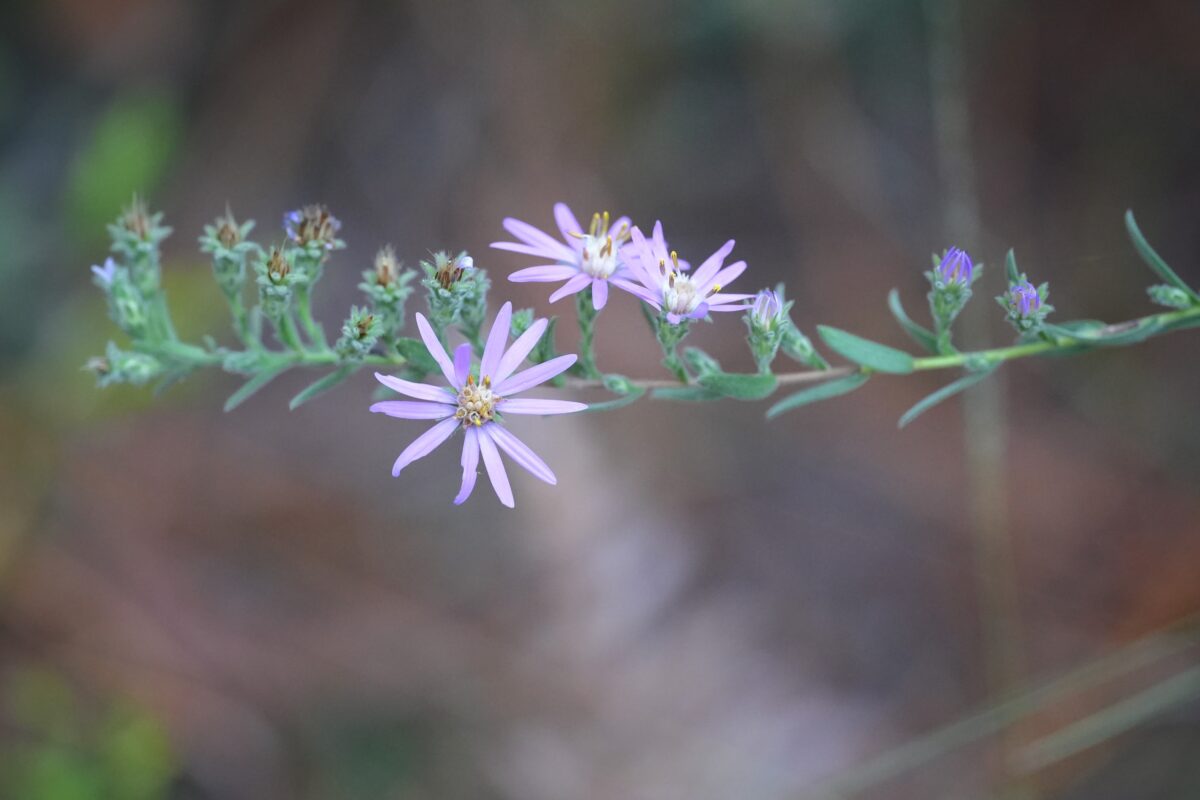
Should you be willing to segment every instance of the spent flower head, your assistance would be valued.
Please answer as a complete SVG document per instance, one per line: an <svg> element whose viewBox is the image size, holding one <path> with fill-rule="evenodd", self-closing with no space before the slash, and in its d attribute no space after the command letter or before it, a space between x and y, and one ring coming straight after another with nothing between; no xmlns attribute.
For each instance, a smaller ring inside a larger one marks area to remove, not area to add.
<svg viewBox="0 0 1200 800"><path fill-rule="evenodd" d="M576 355L563 355L517 372L517 368L526 360L548 327L546 319L538 319L508 347L512 313L512 303L506 303L497 315L488 334L479 367L472 368L472 346L462 343L450 358L427 319L421 313L415 315L422 340L448 383L446 388L375 373L381 384L415 400L378 402L371 406L370 411L404 419L437 420L436 424L405 448L393 465L392 476L398 476L407 465L433 451L456 432L463 431L462 480L455 504L464 503L474 487L481 458L496 494L504 505L514 507L514 498L499 451L504 451L519 465L546 483L555 484L557 479L543 460L501 424L504 415L545 415L571 413L587 409L585 404L561 400L517 398L513 397L558 375L575 363Z"/></svg>
<svg viewBox="0 0 1200 800"><path fill-rule="evenodd" d="M636 225L632 230L632 247L636 256L630 260L636 281L621 281L616 284L661 312L669 324L676 325L685 319L702 319L710 312L730 312L747 308L745 301L753 296L748 294L722 294L720 290L747 269L744 260L722 266L735 245L733 240L728 241L690 273L675 251L666 252L661 222L657 222L651 239L647 239Z"/></svg>
<svg viewBox="0 0 1200 800"><path fill-rule="evenodd" d="M591 287L593 309L598 311L607 304L609 283L617 284L632 277L626 265L626 246L630 236L631 224L629 218L623 216L613 219L607 211L594 213L586 229L581 225L573 212L565 203L559 202L554 205L554 217L561 236L560 240L527 223L508 217L502 222L505 229L520 241L491 243L493 248L529 255L550 263L518 270L508 277L513 282L566 282L549 296L550 303Z"/></svg>
<svg viewBox="0 0 1200 800"><path fill-rule="evenodd" d="M283 218L283 228L288 238L296 244L304 248L313 247L325 250L341 249L345 246L344 242L337 238L342 226L340 221L330 213L327 207L319 204L311 204L286 213Z"/></svg>

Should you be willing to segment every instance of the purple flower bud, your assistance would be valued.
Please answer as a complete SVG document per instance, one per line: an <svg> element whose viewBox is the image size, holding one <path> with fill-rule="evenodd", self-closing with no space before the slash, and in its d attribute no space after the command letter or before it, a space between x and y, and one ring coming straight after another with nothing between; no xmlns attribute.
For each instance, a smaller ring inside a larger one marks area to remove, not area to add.
<svg viewBox="0 0 1200 800"><path fill-rule="evenodd" d="M751 320L755 326L767 327L777 322L781 319L783 311L783 304L779 295L775 290L763 289L757 293L753 301L750 312Z"/></svg>
<svg viewBox="0 0 1200 800"><path fill-rule="evenodd" d="M1042 303L1039 293L1027 280L1010 287L1010 306L1022 317L1029 317L1041 307Z"/></svg>
<svg viewBox="0 0 1200 800"><path fill-rule="evenodd" d="M973 264L969 254L965 251L956 247L951 247L941 261L937 269L937 275L944 284L955 284L966 286L971 283L973 274Z"/></svg>

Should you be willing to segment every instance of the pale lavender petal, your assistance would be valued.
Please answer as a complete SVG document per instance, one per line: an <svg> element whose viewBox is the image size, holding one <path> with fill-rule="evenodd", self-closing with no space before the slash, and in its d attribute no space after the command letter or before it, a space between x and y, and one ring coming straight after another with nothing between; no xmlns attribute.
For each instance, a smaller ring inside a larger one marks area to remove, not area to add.
<svg viewBox="0 0 1200 800"><path fill-rule="evenodd" d="M652 236L656 258L664 258L669 256L662 224L660 220L655 223Z"/></svg>
<svg viewBox="0 0 1200 800"><path fill-rule="evenodd" d="M454 379L453 384L456 389L461 389L465 384L469 375L471 363L472 349L470 343L462 343L456 348L454 356Z"/></svg>
<svg viewBox="0 0 1200 800"><path fill-rule="evenodd" d="M497 249L529 255L547 258L556 261L561 260L569 262L574 262L578 260L571 250L566 251L572 255L564 256L562 249L565 245L559 245L554 248L548 248L525 244L505 242L492 242L490 247Z"/></svg>
<svg viewBox="0 0 1200 800"><path fill-rule="evenodd" d="M707 291L713 285L724 287L728 285L745 271L747 266L745 261L739 261L723 268L714 275L709 286L701 286L699 291Z"/></svg>
<svg viewBox="0 0 1200 800"><path fill-rule="evenodd" d="M596 311L603 309L607 302L608 296L608 285L606 280L602 278L596 278L592 280L593 306Z"/></svg>
<svg viewBox="0 0 1200 800"><path fill-rule="evenodd" d="M506 302L501 308L494 321L487 339L481 361L480 372L480 380L491 376L494 384L496 372L503 355L510 331L512 311L512 302Z"/></svg>
<svg viewBox="0 0 1200 800"><path fill-rule="evenodd" d="M590 283L591 277L583 273L578 273L548 297L550 302L555 302L565 296L578 293Z"/></svg>
<svg viewBox="0 0 1200 800"><path fill-rule="evenodd" d="M677 325L681 320L681 316L672 312L668 312L666 315L666 318L669 324Z"/></svg>
<svg viewBox="0 0 1200 800"><path fill-rule="evenodd" d="M483 431L477 437L480 452L488 473L490 481L498 497L504 505L511 508L516 507L505 469L493 439ZM487 423L484 427L493 427L496 423Z"/></svg>
<svg viewBox="0 0 1200 800"><path fill-rule="evenodd" d="M744 310L751 307L752 303L745 302L735 305L709 305L708 311L713 312L728 312Z"/></svg>
<svg viewBox="0 0 1200 800"><path fill-rule="evenodd" d="M490 424L483 429L483 433L488 436L518 464L536 477L552 485L557 483L556 477L553 472L539 456L513 434L502 426L495 424Z"/></svg>
<svg viewBox="0 0 1200 800"><path fill-rule="evenodd" d="M494 391L503 396L513 395L549 380L569 368L577 360L577 356L573 354L560 356L517 373L494 387Z"/></svg>
<svg viewBox="0 0 1200 800"><path fill-rule="evenodd" d="M513 218L506 218L502 223L504 228L519 239L530 245L541 247L547 252L559 252L557 257L569 261L576 257L575 251L562 242L554 239L546 233L527 223Z"/></svg>
<svg viewBox="0 0 1200 800"><path fill-rule="evenodd" d="M697 319L701 319L707 315L710 309L709 303L701 301L693 311L686 315L688 318Z"/></svg>
<svg viewBox="0 0 1200 800"><path fill-rule="evenodd" d="M569 279L579 273L578 267L563 265L543 265L520 269L510 274L508 279L512 282L549 282Z"/></svg>
<svg viewBox="0 0 1200 800"><path fill-rule="evenodd" d="M454 396L448 389L427 384L412 382L395 377L386 375L376 372L375 376L378 381L389 388L404 395L422 400L444 403L454 402Z"/></svg>
<svg viewBox="0 0 1200 800"><path fill-rule="evenodd" d="M493 384L499 383L509 376L521 364L536 345L546 330L548 323L547 319L538 319L508 348L492 376Z"/></svg>
<svg viewBox="0 0 1200 800"><path fill-rule="evenodd" d="M394 463L392 471L393 476L398 476L403 468L412 462L430 453L451 436L460 425L459 421L452 416L439 422L412 442L400 455Z"/></svg>
<svg viewBox="0 0 1200 800"><path fill-rule="evenodd" d="M644 286L625 279L614 278L609 280L613 285L623 290L656 307L660 307L660 298Z"/></svg>
<svg viewBox="0 0 1200 800"><path fill-rule="evenodd" d="M420 335L428 351L440 368L449 383L455 386L455 373L453 364L426 318L419 312L415 315Z"/></svg>
<svg viewBox="0 0 1200 800"><path fill-rule="evenodd" d="M580 412L587 409L587 405L579 402L549 399L519 398L504 399L497 405L497 409L504 413L531 415L553 415Z"/></svg>
<svg viewBox="0 0 1200 800"><path fill-rule="evenodd" d="M577 237L584 232L573 212L565 203L559 202L554 205L554 214L556 222L564 241L572 243L574 249L578 251L582 249L582 240Z"/></svg>
<svg viewBox="0 0 1200 800"><path fill-rule="evenodd" d="M708 258L696 269L693 275L693 282L698 286L703 286L710 282L720 269L725 259L732 251L735 245L735 241L731 239Z"/></svg>
<svg viewBox="0 0 1200 800"><path fill-rule="evenodd" d="M461 505L470 496L476 483L479 458L480 454L478 439L478 432L476 428L468 428L465 432L461 462L463 470L462 482L459 493L454 500L455 505Z"/></svg>
<svg viewBox="0 0 1200 800"><path fill-rule="evenodd" d="M626 216L622 216L615 219L609 229L608 235L616 239L620 238L624 234L628 233L632 223L630 218Z"/></svg>
<svg viewBox="0 0 1200 800"><path fill-rule="evenodd" d="M743 301L755 297L750 294L721 293L712 295L708 299L709 306L718 306L730 303Z"/></svg>
<svg viewBox="0 0 1200 800"><path fill-rule="evenodd" d="M456 408L449 400L446 404L441 403L418 401L383 401L372 404L369 410L373 413L382 413L392 417L408 419L442 419L454 413Z"/></svg>

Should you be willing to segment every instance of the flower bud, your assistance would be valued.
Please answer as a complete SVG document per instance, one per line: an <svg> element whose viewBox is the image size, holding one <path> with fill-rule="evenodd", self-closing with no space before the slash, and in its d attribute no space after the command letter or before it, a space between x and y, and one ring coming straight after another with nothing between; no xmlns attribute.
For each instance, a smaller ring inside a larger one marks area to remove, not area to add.
<svg viewBox="0 0 1200 800"><path fill-rule="evenodd" d="M1044 283L1035 288L1022 273L1015 282L1011 282L1007 293L996 298L1000 306L1006 310L1008 321L1021 333L1033 333L1041 328L1047 315L1055 309L1045 302L1048 295L1048 284Z"/></svg>
<svg viewBox="0 0 1200 800"><path fill-rule="evenodd" d="M1180 310L1190 308L1193 304L1192 300L1188 293L1178 287L1167 285L1155 285L1147 288L1148 294L1152 302L1166 307Z"/></svg>
<svg viewBox="0 0 1200 800"><path fill-rule="evenodd" d="M951 247L945 254L937 268L938 277L945 285L956 284L962 286L969 286L973 281L974 267L968 252L956 247Z"/></svg>
<svg viewBox="0 0 1200 800"><path fill-rule="evenodd" d="M383 326L379 318L367 308L352 307L350 315L342 327L342 334L335 346L336 352L345 359L361 359L369 354L383 332Z"/></svg>

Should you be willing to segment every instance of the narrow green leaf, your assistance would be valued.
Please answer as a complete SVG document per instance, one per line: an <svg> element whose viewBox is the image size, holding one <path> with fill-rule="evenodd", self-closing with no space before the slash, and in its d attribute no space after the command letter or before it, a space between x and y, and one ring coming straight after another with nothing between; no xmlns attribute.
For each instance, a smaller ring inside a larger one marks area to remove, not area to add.
<svg viewBox="0 0 1200 800"><path fill-rule="evenodd" d="M1047 326L1047 330L1053 334L1083 344L1102 346L1121 346L1141 342L1163 331L1162 323L1148 317L1132 325L1124 326L1114 330L1108 325L1094 326L1090 325L1078 327L1074 329L1064 326Z"/></svg>
<svg viewBox="0 0 1200 800"><path fill-rule="evenodd" d="M592 412L599 412L617 409L632 404L645 395L647 390L643 387L634 387L629 391L611 400L594 403L589 403L585 413Z"/></svg>
<svg viewBox="0 0 1200 800"><path fill-rule="evenodd" d="M773 418L787 411L809 404L841 395L851 392L865 384L870 377L869 373L857 372L847 376L826 382L791 395L772 406L767 412L767 418Z"/></svg>
<svg viewBox="0 0 1200 800"><path fill-rule="evenodd" d="M1010 285L1014 285L1019 283L1021 279L1021 275L1018 269L1015 257L1015 253L1013 249L1009 249L1006 255L1006 267L1007 277Z"/></svg>
<svg viewBox="0 0 1200 800"><path fill-rule="evenodd" d="M1126 227L1133 244L1141 257L1154 272L1163 280L1187 293L1194 303L1200 303L1200 295L1181 279L1151 246L1145 239L1136 223L1132 210L1127 210L1125 217Z"/></svg>
<svg viewBox="0 0 1200 800"><path fill-rule="evenodd" d="M899 420L898 427L903 428L929 409L972 386L989 376L996 368L996 364L985 369L967 374L929 395L910 408Z"/></svg>
<svg viewBox="0 0 1200 800"><path fill-rule="evenodd" d="M702 402L720 399L722 395L711 390L700 386L686 386L682 385L677 387L664 387L653 390L652 396L657 399L691 402Z"/></svg>
<svg viewBox="0 0 1200 800"><path fill-rule="evenodd" d="M295 396L289 403L289 409L294 410L319 395L335 387L345 381L362 367L358 364L346 365L335 371L330 373L314 382Z"/></svg>
<svg viewBox="0 0 1200 800"><path fill-rule="evenodd" d="M901 303L900 296L898 290L894 288L888 293L888 305L893 315L908 335L919 345L931 353L937 354L937 338L931 331L916 323L908 316Z"/></svg>
<svg viewBox="0 0 1200 800"><path fill-rule="evenodd" d="M440 370L422 341L407 337L400 337L395 340L395 348L406 360L410 368L425 374L438 373Z"/></svg>
<svg viewBox="0 0 1200 800"><path fill-rule="evenodd" d="M777 379L773 374L740 374L718 372L702 375L697 382L705 388L731 398L743 400L759 400L768 396L776 389Z"/></svg>
<svg viewBox="0 0 1200 800"><path fill-rule="evenodd" d="M914 369L912 356L907 353L863 338L839 329L826 326L818 326L818 333L830 348L844 357L861 365L877 371L898 374L909 374Z"/></svg>
<svg viewBox="0 0 1200 800"><path fill-rule="evenodd" d="M286 371L289 367L285 365L265 370L249 380L244 385L228 398L224 406L224 412L230 412L263 388L276 377Z"/></svg>

